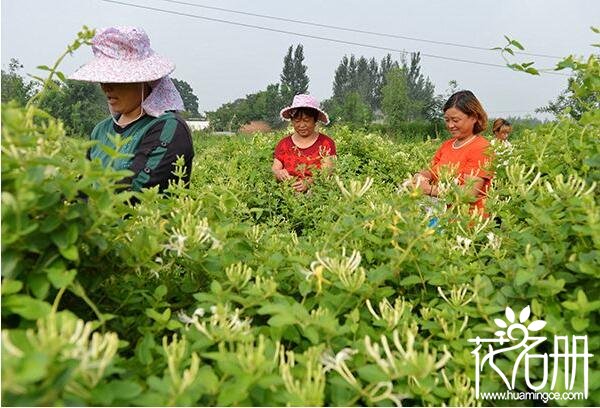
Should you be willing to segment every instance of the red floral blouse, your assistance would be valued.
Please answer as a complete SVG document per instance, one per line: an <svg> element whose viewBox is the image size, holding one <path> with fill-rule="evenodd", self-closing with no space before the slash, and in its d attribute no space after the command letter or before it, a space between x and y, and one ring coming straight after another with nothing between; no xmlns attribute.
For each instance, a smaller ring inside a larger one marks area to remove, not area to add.
<svg viewBox="0 0 600 408"><path fill-rule="evenodd" d="M332 156L336 155L336 146L334 141L326 135L319 133L315 142L310 146L306 148L300 148L293 143L291 135L284 138L275 146L274 157L283 163L283 167L291 175L302 179L303 178L312 176L311 169L317 168L321 168L321 162L324 157Z"/></svg>

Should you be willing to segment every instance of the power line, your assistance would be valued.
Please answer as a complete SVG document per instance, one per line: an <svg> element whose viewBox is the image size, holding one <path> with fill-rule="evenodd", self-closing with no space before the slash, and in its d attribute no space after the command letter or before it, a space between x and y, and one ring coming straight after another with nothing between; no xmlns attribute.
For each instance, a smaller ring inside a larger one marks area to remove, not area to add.
<svg viewBox="0 0 600 408"><path fill-rule="evenodd" d="M183 16L210 21L256 29L265 31L274 32L303 37L331 42L357 46L404 54L410 54L410 52L404 50L361 43L313 35L305 34L250 24L221 19L206 17L193 14L180 12L153 7L140 5L114 0L100 0L105 2L143 9L161 12L169 14ZM456 58L424 53L420 53L421 56L449 61L467 63L485 66L508 69L508 67L504 65ZM568 75L556 72L549 72L549 74L564 76Z"/></svg>
<svg viewBox="0 0 600 408"><path fill-rule="evenodd" d="M440 45L464 48L477 50L490 51L496 51L491 48L465 44L425 39L421 38L395 34L376 32L374 31L362 30L339 26L316 23L308 21L261 14L210 6L175 0L158 0L165 2L190 6L200 8L220 11L237 14L287 22L337 30L342 31L366 34L383 37L409 40ZM515 51L516 54L556 59L560 59L563 57L545 54L532 53L521 51Z"/></svg>

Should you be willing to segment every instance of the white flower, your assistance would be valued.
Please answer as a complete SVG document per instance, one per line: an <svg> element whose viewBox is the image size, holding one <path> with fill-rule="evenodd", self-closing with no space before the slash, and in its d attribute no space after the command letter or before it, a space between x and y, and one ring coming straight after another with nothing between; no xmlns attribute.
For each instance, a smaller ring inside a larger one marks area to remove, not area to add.
<svg viewBox="0 0 600 408"><path fill-rule="evenodd" d="M194 317L193 318L189 316L182 310L180 310L177 315L178 319L183 323L187 325L190 324L194 324L198 322L197 318L194 313Z"/></svg>
<svg viewBox="0 0 600 408"><path fill-rule="evenodd" d="M325 372L332 370L336 371L344 380L351 384L356 384L357 381L346 364L346 361L350 359L353 355L358 353L358 351L354 349L348 348L344 348L334 356L331 351L324 352L321 357L321 362L323 366Z"/></svg>
<svg viewBox="0 0 600 408"><path fill-rule="evenodd" d="M173 232L169 239L168 243L164 245L164 250L176 252L178 257L182 256L185 251L185 241L189 238L176 229L172 229Z"/></svg>
<svg viewBox="0 0 600 408"><path fill-rule="evenodd" d="M461 251L463 255L466 254L470 247L472 243L472 240L468 238L457 235L456 238L457 241L457 245L453 247L453 249Z"/></svg>
<svg viewBox="0 0 600 408"><path fill-rule="evenodd" d="M486 236L488 240L488 246L495 250L498 250L501 246L501 238L497 237L493 232L489 232Z"/></svg>

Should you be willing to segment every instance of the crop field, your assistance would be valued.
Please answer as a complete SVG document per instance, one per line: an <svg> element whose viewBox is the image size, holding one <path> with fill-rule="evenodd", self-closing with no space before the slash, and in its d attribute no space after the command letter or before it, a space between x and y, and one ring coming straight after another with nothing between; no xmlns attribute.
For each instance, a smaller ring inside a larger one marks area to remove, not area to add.
<svg viewBox="0 0 600 408"><path fill-rule="evenodd" d="M137 206L126 203L133 193L115 190L114 183L124 175L84 159L88 143L65 136L62 125L39 110L6 105L2 110L2 401L4 405L302 405L527 405L532 402L483 400L476 393L508 390L497 371L510 373L520 353L509 348L478 374L472 338L493 338L503 327L529 322L530 336L587 336L589 374L585 379L580 359L573 387L548 380L540 391L577 391L587 387L587 399L551 401L552 405L600 405L599 334L600 215L597 184L600 179L600 133L597 120L587 123L564 120L523 131L514 138L512 150L496 149L495 176L487 203L489 219L469 215L465 202L455 184L446 182L440 203L429 202L418 190L400 187L405 177L426 166L441 140L393 142L378 135L337 127L324 129L339 145L334 175L319 175L309 194L299 194L273 180L270 169L273 147L283 133L225 137L195 134L195 156L190 189L174 184L165 197L152 190L141 193ZM514 391L524 391L525 381L540 385L549 371L540 359L527 359L527 379L521 360Z"/></svg>

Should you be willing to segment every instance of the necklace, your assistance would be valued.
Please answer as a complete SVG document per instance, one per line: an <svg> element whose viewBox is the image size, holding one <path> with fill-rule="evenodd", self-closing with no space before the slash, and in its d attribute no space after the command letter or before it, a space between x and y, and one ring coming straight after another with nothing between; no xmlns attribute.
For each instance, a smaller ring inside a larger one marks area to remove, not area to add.
<svg viewBox="0 0 600 408"><path fill-rule="evenodd" d="M468 140L463 142L460 146L456 146L456 141L457 143L458 139L453 142L452 147L453 149L457 149L461 148L470 143L475 139L476 135L472 135Z"/></svg>

